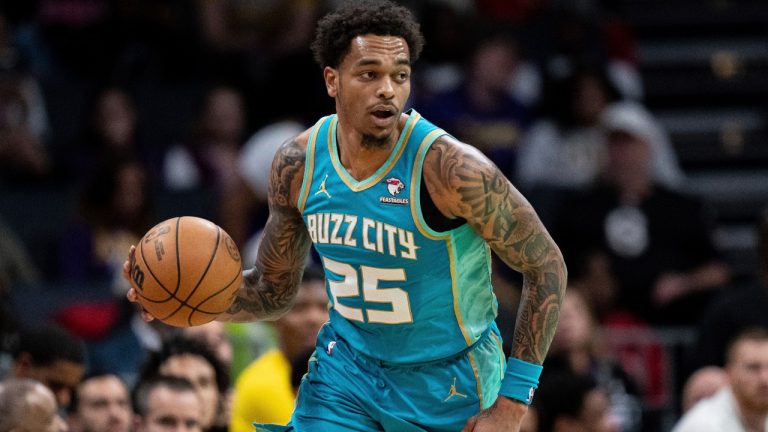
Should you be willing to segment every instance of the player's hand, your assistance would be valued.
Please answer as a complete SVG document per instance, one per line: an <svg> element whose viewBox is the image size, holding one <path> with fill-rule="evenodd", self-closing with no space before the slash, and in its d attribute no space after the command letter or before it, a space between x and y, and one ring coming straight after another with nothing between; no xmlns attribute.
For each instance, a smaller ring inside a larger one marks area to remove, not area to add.
<svg viewBox="0 0 768 432"><path fill-rule="evenodd" d="M144 309L138 301L138 296L131 275L131 269L135 261L135 252L136 248L132 245L129 250L128 258L123 265L123 277L130 283L130 287L126 295L127 299L138 306L140 310L142 318L143 319L148 322L153 320L155 318L151 314Z"/></svg>
<svg viewBox="0 0 768 432"><path fill-rule="evenodd" d="M497 432L501 431L508 432L519 432L523 417L528 409L524 404L500 395L492 406L469 419L465 425L461 432Z"/></svg>

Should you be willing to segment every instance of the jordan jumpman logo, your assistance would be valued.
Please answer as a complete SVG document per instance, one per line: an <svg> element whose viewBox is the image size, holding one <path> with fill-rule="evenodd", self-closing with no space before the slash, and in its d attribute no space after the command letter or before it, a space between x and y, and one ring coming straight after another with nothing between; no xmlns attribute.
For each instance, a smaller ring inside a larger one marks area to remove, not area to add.
<svg viewBox="0 0 768 432"><path fill-rule="evenodd" d="M453 378L453 383L451 384L448 396L445 398L443 402L447 402L450 399L455 396L466 398L468 396L465 394L459 393L456 388L456 377Z"/></svg>
<svg viewBox="0 0 768 432"><path fill-rule="evenodd" d="M326 185L326 181L328 177L328 174L326 174L318 189L314 194L315 196L321 194L319 193L324 193L329 198L331 198L331 195L327 192Z"/></svg>

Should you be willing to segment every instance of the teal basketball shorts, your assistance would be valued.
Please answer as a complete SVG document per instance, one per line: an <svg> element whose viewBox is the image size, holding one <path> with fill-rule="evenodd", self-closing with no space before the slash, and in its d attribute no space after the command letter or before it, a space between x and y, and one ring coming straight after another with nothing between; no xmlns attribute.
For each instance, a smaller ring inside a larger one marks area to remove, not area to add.
<svg viewBox="0 0 768 432"><path fill-rule="evenodd" d="M406 366L387 364L357 352L338 336L330 324L326 324L320 332L315 352L309 362L309 370L302 380L294 413L288 426L256 425L257 431L286 431L309 432L325 431L344 432L394 431L401 432L432 431L460 431L468 419L495 401L505 369L505 359L498 330L494 323L474 345L453 357L432 362Z"/></svg>

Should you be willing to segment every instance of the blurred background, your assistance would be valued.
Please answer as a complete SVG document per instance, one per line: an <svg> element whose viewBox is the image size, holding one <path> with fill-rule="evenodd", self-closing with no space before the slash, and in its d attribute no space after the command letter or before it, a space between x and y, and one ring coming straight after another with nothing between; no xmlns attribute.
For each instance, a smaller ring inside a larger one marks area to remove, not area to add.
<svg viewBox="0 0 768 432"><path fill-rule="evenodd" d="M612 405L627 430L667 431L679 416L683 382L696 368L721 363L724 343L734 333L724 330L708 345L727 299L761 285L757 222L768 199L768 4L761 0L436 0L399 2L415 11L427 41L422 57L414 66L411 106L450 133L484 151L528 197L565 252L577 301L574 326L562 331L553 346L553 358L573 363L567 353L584 349L622 371L603 383L612 389ZM176 215L202 216L218 223L231 234L249 261L266 217L266 175L276 146L334 110L308 47L318 17L338 6L335 0L4 0L0 8L0 289L3 352L10 352L19 328L42 321L55 322L87 341L91 364L110 369L109 338L134 318L132 308L121 300L127 288L119 276L128 247L156 223ZM236 345L233 375L268 344L269 332L255 325L229 328ZM500 266L496 272L501 324L511 327L520 287L518 276ZM121 369L130 380L132 364ZM634 151L635 140L646 146Z"/></svg>

